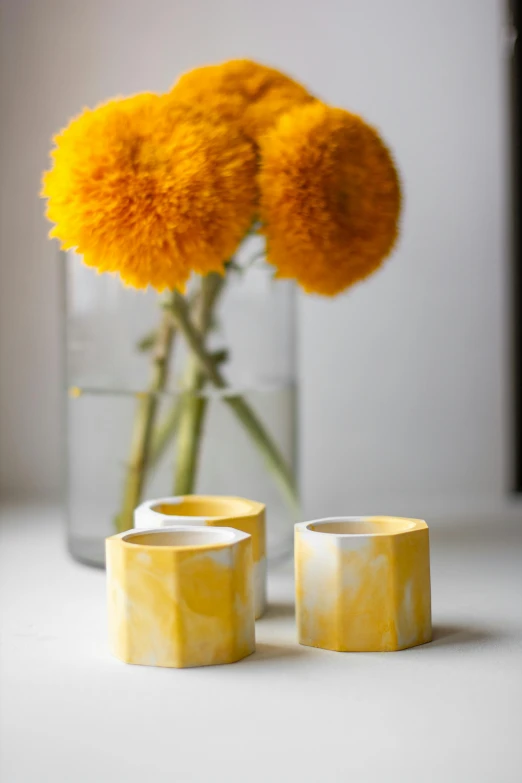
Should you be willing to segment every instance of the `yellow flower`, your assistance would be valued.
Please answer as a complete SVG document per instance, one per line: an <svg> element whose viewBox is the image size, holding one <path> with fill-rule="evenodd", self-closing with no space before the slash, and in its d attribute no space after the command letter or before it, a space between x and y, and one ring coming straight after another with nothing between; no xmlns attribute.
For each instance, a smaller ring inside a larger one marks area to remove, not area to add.
<svg viewBox="0 0 522 783"><path fill-rule="evenodd" d="M158 290L183 288L191 273L221 272L251 223L257 205L256 154L252 145L237 130L201 117L182 116L170 100L151 94L143 94L131 98L114 100L93 110L86 110L55 138L52 169L44 174L42 195L48 198L47 217L56 224L50 234L59 238L64 249L76 248L86 263L102 272L118 272L124 282L137 288L152 286Z"/></svg>
<svg viewBox="0 0 522 783"><path fill-rule="evenodd" d="M280 115L295 106L315 100L304 87L279 71L249 60L231 60L221 64L200 67L183 74L170 93L171 97L197 111L214 113L233 123L238 123L245 135L257 141L265 131L273 126Z"/></svg>
<svg viewBox="0 0 522 783"><path fill-rule="evenodd" d="M316 102L285 114L274 129L263 138L261 146L260 207L263 230L267 238L267 258L277 269L277 277L296 279L306 292L333 296L372 274L391 251L397 238L401 199L398 175L389 152L375 130L354 114Z"/></svg>

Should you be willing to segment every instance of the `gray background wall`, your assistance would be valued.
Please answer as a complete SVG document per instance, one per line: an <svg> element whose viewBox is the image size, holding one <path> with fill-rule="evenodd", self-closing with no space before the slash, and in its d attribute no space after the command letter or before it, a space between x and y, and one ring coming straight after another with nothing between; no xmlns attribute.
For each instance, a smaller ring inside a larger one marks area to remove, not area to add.
<svg viewBox="0 0 522 783"><path fill-rule="evenodd" d="M326 100L362 114L383 131L399 162L405 186L403 237L396 254L379 276L334 301L300 297L298 309L300 382L301 476L308 513L378 510L447 514L505 507L509 479L508 248L507 66L508 48L503 0L240 0L89 0L1 0L0 62L2 135L0 170L0 488L3 495L55 498L59 485L60 296L56 246L45 238L48 230L37 195L52 133L83 107L114 95L168 88L179 72L202 63L246 55L288 70Z"/></svg>

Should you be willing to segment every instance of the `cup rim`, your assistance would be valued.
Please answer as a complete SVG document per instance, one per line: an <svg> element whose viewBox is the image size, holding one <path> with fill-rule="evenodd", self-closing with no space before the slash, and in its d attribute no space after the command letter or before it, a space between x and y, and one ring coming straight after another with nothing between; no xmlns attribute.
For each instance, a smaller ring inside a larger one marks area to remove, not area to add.
<svg viewBox="0 0 522 783"><path fill-rule="evenodd" d="M261 515L265 509L265 504L238 496L200 495L182 495L180 496L172 496L148 500L139 505L134 512L135 524L138 523L140 528L156 522L158 525L172 519L172 524L193 525L229 520L253 518ZM201 503L221 505L230 504L228 512L216 514L172 514L161 510L161 506L180 506L187 501L194 504ZM238 507L236 511L232 510L234 506Z"/></svg>
<svg viewBox="0 0 522 783"><path fill-rule="evenodd" d="M153 528L135 528L110 536L106 540L119 540L123 546L135 549L150 550L156 551L160 550L172 552L195 551L201 552L222 549L233 545L243 540L250 538L250 535L239 530L229 527L214 527L199 525L173 525ZM170 532L185 532L206 538L210 537L214 540L201 543L180 545L172 544L146 544L132 541L132 538L159 535L164 536Z"/></svg>
<svg viewBox="0 0 522 783"><path fill-rule="evenodd" d="M295 524L295 532L314 536L318 535L344 539L359 538L387 537L407 534L429 528L424 520L412 518L383 515L373 515L371 516L343 516L320 518ZM382 525L382 531L352 532L332 532L328 530L317 530L312 526L327 527L340 524L338 523L367 523L375 525ZM397 524L401 525L401 529L397 529Z"/></svg>

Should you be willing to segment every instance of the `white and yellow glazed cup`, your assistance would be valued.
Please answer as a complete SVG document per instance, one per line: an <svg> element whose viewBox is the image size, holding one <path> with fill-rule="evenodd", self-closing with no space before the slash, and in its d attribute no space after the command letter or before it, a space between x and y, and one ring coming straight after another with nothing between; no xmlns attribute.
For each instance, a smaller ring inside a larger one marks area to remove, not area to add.
<svg viewBox="0 0 522 783"><path fill-rule="evenodd" d="M169 497L146 501L136 508L134 515L134 527L141 529L178 525L205 525L219 527L232 527L251 535L254 567L254 599L256 620L262 615L266 607L266 551L265 504L237 497L223 496L207 496L189 495L186 496Z"/></svg>
<svg viewBox="0 0 522 783"><path fill-rule="evenodd" d="M106 539L109 632L111 652L126 663L179 668L231 663L250 655L255 649L255 630L252 573L252 543L249 534L230 528L211 529L201 526L178 526L144 531L131 530Z"/></svg>
<svg viewBox="0 0 522 783"><path fill-rule="evenodd" d="M427 524L422 520L388 517L341 517L298 523L295 527L296 604L298 635L300 644L338 651L391 651L404 649L431 641L431 612L429 534Z"/></svg>

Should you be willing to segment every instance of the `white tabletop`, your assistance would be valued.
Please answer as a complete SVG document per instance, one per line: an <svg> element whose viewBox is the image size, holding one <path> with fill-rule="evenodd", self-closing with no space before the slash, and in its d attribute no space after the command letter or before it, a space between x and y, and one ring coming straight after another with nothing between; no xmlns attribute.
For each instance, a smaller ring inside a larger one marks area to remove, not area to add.
<svg viewBox="0 0 522 783"><path fill-rule="evenodd" d="M295 642L292 567L282 567L270 574L269 595L272 605L266 617L257 623L257 653L239 663L228 666L175 670L128 666L110 657L106 646L105 573L74 563L64 551L57 511L22 508L3 510L0 527L0 597L2 638L0 652L0 780L4 783L156 783L217 783L379 781L466 783L519 783L522 766L522 526L499 520L489 526L455 526L452 530L432 528L432 574L435 639L431 644L398 653L343 654L302 647Z"/></svg>

